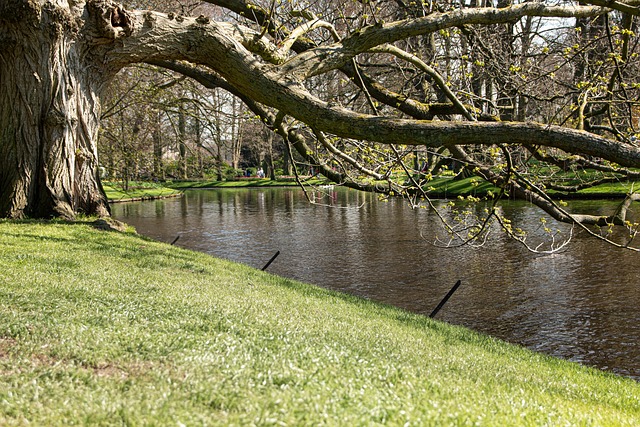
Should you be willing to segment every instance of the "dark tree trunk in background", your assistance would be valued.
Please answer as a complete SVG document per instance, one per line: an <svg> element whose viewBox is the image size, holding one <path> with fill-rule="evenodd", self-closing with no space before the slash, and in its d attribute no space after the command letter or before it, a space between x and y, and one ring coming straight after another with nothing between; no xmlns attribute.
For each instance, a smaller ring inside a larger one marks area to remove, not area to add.
<svg viewBox="0 0 640 427"><path fill-rule="evenodd" d="M179 162L179 168L180 178L187 179L187 164L186 129L186 120L185 113L181 105L178 115L178 140Z"/></svg>
<svg viewBox="0 0 640 427"><path fill-rule="evenodd" d="M164 171L162 159L163 150L162 143L162 136L160 126L161 126L160 119L160 111L154 111L153 114L154 124L154 128L152 133L153 149L153 171L155 179L160 179L165 180Z"/></svg>
<svg viewBox="0 0 640 427"><path fill-rule="evenodd" d="M194 134L196 145L196 152L199 178L205 178L205 172L203 155L205 151L204 148L202 138L202 132L200 119L198 117L194 117Z"/></svg>
<svg viewBox="0 0 640 427"><path fill-rule="evenodd" d="M284 140L283 139L284 149L283 175L289 176L293 175L293 167L291 163L291 159L292 155L291 148L288 141Z"/></svg>

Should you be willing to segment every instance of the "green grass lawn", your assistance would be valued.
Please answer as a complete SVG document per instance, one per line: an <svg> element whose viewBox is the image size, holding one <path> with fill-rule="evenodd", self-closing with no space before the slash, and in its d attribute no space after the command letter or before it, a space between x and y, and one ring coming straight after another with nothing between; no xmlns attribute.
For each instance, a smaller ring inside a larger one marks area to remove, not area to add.
<svg viewBox="0 0 640 427"><path fill-rule="evenodd" d="M124 190L122 184L117 182L107 182L103 182L103 187L109 201L122 201L142 199L149 199L175 196L180 194L180 190L169 188L160 183L142 182L131 182L128 190Z"/></svg>
<svg viewBox="0 0 640 427"><path fill-rule="evenodd" d="M458 196L485 196L489 190L495 194L499 194L499 189L488 183L476 177L464 178L455 180L451 177L437 177L428 183L425 188L429 194L439 197L454 198ZM640 190L640 183L626 181L622 182L602 184L573 193L566 194L555 191L549 191L550 195L560 198L582 198L587 199L591 198L614 197L623 197L631 191L636 191Z"/></svg>
<svg viewBox="0 0 640 427"><path fill-rule="evenodd" d="M630 192L633 191L637 192L640 188L640 183L636 182L625 181L621 182L603 184L584 189L575 194L586 196L588 199L588 196L624 196Z"/></svg>
<svg viewBox="0 0 640 427"><path fill-rule="evenodd" d="M178 181L158 183L142 182L132 182L128 191L123 190L120 183L112 182L104 182L104 187L109 201L122 201L168 197L179 195L181 191L188 189L223 188L298 186L297 182L291 179L283 180L275 180L252 178L244 178L239 180L225 181L204 180L198 181ZM424 188L430 196L440 198L455 198L459 196L470 196L484 197L488 191L498 195L499 190L492 185L476 177L455 179L451 176L434 177ZM559 198L581 198L624 197L629 191L640 188L640 184L629 182L620 182L616 183L604 184L566 195L551 191L549 193ZM331 184L327 180L314 178L304 182L308 185L318 185Z"/></svg>
<svg viewBox="0 0 640 427"><path fill-rule="evenodd" d="M165 185L170 188L183 190L186 189L209 188L221 188L256 187L271 187L296 186L299 184L293 179L280 179L276 180L253 178L241 178L236 180L222 181L209 180L187 181L179 181L167 182ZM323 185L329 183L331 183L324 179L313 178L303 180L304 183L308 185Z"/></svg>
<svg viewBox="0 0 640 427"><path fill-rule="evenodd" d="M244 266L145 239L134 234L97 230L85 224L0 221L0 425L160 425L164 426L195 425L450 425L529 426L552 425L593 426L640 425L640 383L535 353L489 337L380 304L285 279Z"/></svg>

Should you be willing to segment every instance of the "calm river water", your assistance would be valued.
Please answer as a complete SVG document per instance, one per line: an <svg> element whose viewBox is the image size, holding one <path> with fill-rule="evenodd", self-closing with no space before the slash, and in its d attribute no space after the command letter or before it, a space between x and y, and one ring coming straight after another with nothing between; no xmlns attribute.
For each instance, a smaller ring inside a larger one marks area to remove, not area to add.
<svg viewBox="0 0 640 427"><path fill-rule="evenodd" d="M300 188L205 190L187 191L182 198L112 205L113 216L136 227L139 233L169 243L179 234L177 245L261 268L277 250L282 252L269 268L269 272L383 302L428 315L457 280L463 284L436 317L441 320L465 326L538 351L596 367L640 380L640 282L638 274L640 255L612 247L582 235L575 235L565 252L546 256L535 255L497 231L483 247L441 248L433 244L435 237L442 229L434 215L424 210L411 210L403 200L378 201L377 196L343 189L330 189L320 202L334 206L310 204ZM512 202L505 205L505 211L522 223L540 224L541 212L528 204ZM603 210L614 209L613 204L599 202L576 202L577 209L595 203Z"/></svg>

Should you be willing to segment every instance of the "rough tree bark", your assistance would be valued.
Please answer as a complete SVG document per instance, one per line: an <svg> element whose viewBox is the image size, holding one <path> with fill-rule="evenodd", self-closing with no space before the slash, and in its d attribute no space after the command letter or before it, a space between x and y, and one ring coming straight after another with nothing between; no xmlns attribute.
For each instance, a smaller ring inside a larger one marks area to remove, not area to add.
<svg viewBox="0 0 640 427"><path fill-rule="evenodd" d="M106 216L110 211L99 180L96 141L96 134L99 124L99 96L108 80L105 66L89 51L94 43L84 43L94 37L88 33L80 14L63 1L47 2L4 0L0 12L0 216L18 218L25 216L40 217L56 216L73 217L77 211Z"/></svg>

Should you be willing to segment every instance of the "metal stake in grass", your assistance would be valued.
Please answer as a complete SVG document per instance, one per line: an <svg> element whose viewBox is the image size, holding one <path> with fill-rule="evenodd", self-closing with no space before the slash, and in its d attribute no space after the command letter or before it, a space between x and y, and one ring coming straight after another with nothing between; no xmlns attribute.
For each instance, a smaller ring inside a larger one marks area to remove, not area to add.
<svg viewBox="0 0 640 427"><path fill-rule="evenodd" d="M461 284L461 280L458 280L456 283L446 295L428 317L433 318L446 303L448 300L453 294Z"/></svg>
<svg viewBox="0 0 640 427"><path fill-rule="evenodd" d="M277 251L273 256L266 264L262 269L262 271L265 271L270 265L277 257L280 253L280 251Z"/></svg>
<svg viewBox="0 0 640 427"><path fill-rule="evenodd" d="M170 243L170 245L174 245L178 240L180 237L180 235L177 235L174 240Z"/></svg>

